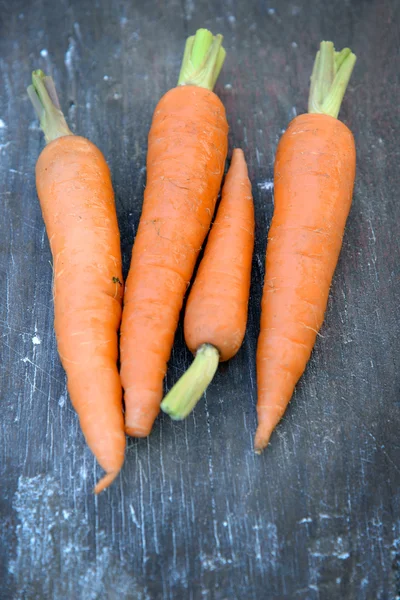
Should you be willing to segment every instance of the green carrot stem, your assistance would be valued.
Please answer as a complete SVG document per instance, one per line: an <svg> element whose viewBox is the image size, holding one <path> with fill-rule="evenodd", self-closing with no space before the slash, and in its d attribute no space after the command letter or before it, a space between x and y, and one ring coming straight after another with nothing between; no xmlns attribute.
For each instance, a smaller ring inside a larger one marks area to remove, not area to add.
<svg viewBox="0 0 400 600"><path fill-rule="evenodd" d="M46 144L60 137L68 135L73 135L66 122L59 103L55 86L52 78L44 74L42 70L37 70L32 72L32 84L26 89L39 119L41 128L44 132Z"/></svg>
<svg viewBox="0 0 400 600"><path fill-rule="evenodd" d="M335 51L335 73L337 72L346 58L351 54L351 50L349 48L345 48L338 52Z"/></svg>
<svg viewBox="0 0 400 600"><path fill-rule="evenodd" d="M352 53L350 49L346 48L336 53L333 43L328 41L323 41L320 45L320 49L317 53L312 72L308 108L308 113L322 113L337 118L345 92L353 70L356 60L356 56Z"/></svg>
<svg viewBox="0 0 400 600"><path fill-rule="evenodd" d="M193 85L213 90L225 59L226 54L225 50L222 46L223 36L219 34L214 36L211 32L206 29L199 29L194 36L190 36L186 42L181 69L178 81L178 85Z"/></svg>
<svg viewBox="0 0 400 600"><path fill-rule="evenodd" d="M203 344L197 351L194 361L188 369L168 393L161 404L161 409L170 415L173 420L182 420L192 411L212 380L219 364L219 352L215 347L209 344Z"/></svg>

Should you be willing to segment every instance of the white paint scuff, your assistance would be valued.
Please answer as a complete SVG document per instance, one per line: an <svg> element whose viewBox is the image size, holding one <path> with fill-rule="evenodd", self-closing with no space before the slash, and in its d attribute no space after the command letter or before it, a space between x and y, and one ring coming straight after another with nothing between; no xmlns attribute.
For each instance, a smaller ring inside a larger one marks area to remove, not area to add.
<svg viewBox="0 0 400 600"><path fill-rule="evenodd" d="M74 63L76 51L76 43L74 37L69 37L69 43L68 48L65 54L65 58L64 60L65 64L68 74L70 80L74 79Z"/></svg>
<svg viewBox="0 0 400 600"><path fill-rule="evenodd" d="M226 558L219 554L212 555L208 555L204 553L200 553L200 560L202 568L206 571L217 571L220 567L231 564L233 562L231 558Z"/></svg>
<svg viewBox="0 0 400 600"><path fill-rule="evenodd" d="M266 537L268 541L268 545L271 558L276 562L279 554L279 544L278 539L277 528L274 523L268 523L266 527Z"/></svg>
<svg viewBox="0 0 400 600"><path fill-rule="evenodd" d="M0 129L6 128L6 124L0 117Z"/></svg>
<svg viewBox="0 0 400 600"><path fill-rule="evenodd" d="M273 189L274 188L274 184L273 180L266 180L262 182L260 182L257 184L260 190L261 189L263 191L268 191Z"/></svg>
<svg viewBox="0 0 400 600"><path fill-rule="evenodd" d="M194 0L184 0L184 6L186 17L189 20L191 20L193 13L195 9L195 5Z"/></svg>
<svg viewBox="0 0 400 600"><path fill-rule="evenodd" d="M41 339L39 335L35 334L32 338L32 341L33 345L40 345L41 343Z"/></svg>
<svg viewBox="0 0 400 600"><path fill-rule="evenodd" d="M300 524L310 523L312 522L312 518L306 517L297 522Z"/></svg>
<svg viewBox="0 0 400 600"><path fill-rule="evenodd" d="M44 58L46 58L48 55L48 50L44 48L44 50L43 48L40 52L40 55Z"/></svg>
<svg viewBox="0 0 400 600"><path fill-rule="evenodd" d="M39 475L35 477L19 477L17 490L14 497L13 505L17 519L15 534L17 542L15 558L9 563L9 571L15 579L17 592L12 600L22 600L26 598L51 598L58 600L69 598L76 600L97 600L101 598L122 598L133 597L138 600L150 600L148 594L135 580L133 575L129 573L129 565L121 563L119 556L106 543L106 536L103 530L96 529L96 555L93 559L88 543L92 527L85 512L67 506L58 482L51 476Z"/></svg>
<svg viewBox="0 0 400 600"><path fill-rule="evenodd" d="M31 121L30 125L29 126L29 130L34 131L39 130L40 128L38 124L38 121L34 120L36 121Z"/></svg>
<svg viewBox="0 0 400 600"><path fill-rule="evenodd" d="M315 549L310 552L310 556L320 560L324 560L332 558L336 558L340 560L347 560L350 556L349 545L349 541L339 536L335 539L329 540L330 539L322 540L318 539L316 542Z"/></svg>

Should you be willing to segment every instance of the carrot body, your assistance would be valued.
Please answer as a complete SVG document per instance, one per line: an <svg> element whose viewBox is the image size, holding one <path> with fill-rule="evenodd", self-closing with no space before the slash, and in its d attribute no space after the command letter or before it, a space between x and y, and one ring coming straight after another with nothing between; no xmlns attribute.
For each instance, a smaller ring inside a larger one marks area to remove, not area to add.
<svg viewBox="0 0 400 600"><path fill-rule="evenodd" d="M254 209L250 183L243 151L235 149L222 192L222 197L217 215L208 238L205 253L198 269L194 283L187 302L184 324L185 341L195 355L194 361L168 393L161 404L162 410L176 420L181 420L188 416L202 396L215 375L220 361L228 360L236 354L242 343L246 328L252 257L254 242Z"/></svg>
<svg viewBox="0 0 400 600"><path fill-rule="evenodd" d="M262 303L261 327L257 350L258 426L255 442L256 451L265 447L273 430L281 418L308 361L324 316L331 282L341 248L346 220L350 209L355 175L355 147L352 132L336 118L322 114L303 114L293 120L279 142L274 170L274 213L269 233L266 260L266 271Z"/></svg>
<svg viewBox="0 0 400 600"><path fill-rule="evenodd" d="M214 93L204 88L189 85L171 89L160 101L155 112L148 139L147 178L142 214L133 248L130 269L126 284L121 331L121 380L125 391L126 433L140 437L148 435L159 411L163 390L163 381L185 292L190 281L199 251L208 232L220 186L227 152L227 137L228 127L223 105Z"/></svg>
<svg viewBox="0 0 400 600"><path fill-rule="evenodd" d="M209 235L205 252L188 299L185 313L184 326L185 341L193 354L203 344L211 344L219 350L221 362L227 360L236 354L242 343L246 329L252 258L254 243L254 209L250 182L248 176L246 163L242 150L234 149L231 164L224 184L221 201L216 218Z"/></svg>
<svg viewBox="0 0 400 600"><path fill-rule="evenodd" d="M108 167L101 152L89 141L82 137L70 135L53 140L41 153L36 166L36 184L53 258L54 279L55 327L59 353L68 377L68 387L72 403L79 416L81 427L90 448L107 474L96 488L97 493L112 482L123 464L125 445L121 384L117 368L118 348L117 331L120 323L122 295L123 295L119 231L116 217L113 191Z"/></svg>

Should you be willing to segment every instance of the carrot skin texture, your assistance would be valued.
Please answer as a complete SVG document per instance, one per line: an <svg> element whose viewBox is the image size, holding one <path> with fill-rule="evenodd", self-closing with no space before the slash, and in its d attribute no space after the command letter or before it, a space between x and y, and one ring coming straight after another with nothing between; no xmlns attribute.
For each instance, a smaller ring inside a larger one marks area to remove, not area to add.
<svg viewBox="0 0 400 600"><path fill-rule="evenodd" d="M157 105L148 139L147 178L142 214L133 248L130 269L126 284L121 331L121 378L125 394L126 432L137 437L147 436L159 411L163 390L163 382L185 293L193 272L197 257L209 229L224 170L227 151L227 137L228 127L223 104L213 92L196 86L181 86L168 91Z"/></svg>
<svg viewBox="0 0 400 600"><path fill-rule="evenodd" d="M252 259L254 244L254 208L251 188L245 159L242 150L234 149L231 164L224 183L221 202L207 241L206 249L187 302L184 323L185 340L190 350L194 353L202 344L210 344L217 348L220 354L220 361L227 361L236 354L242 343L246 330Z"/></svg>
<svg viewBox="0 0 400 600"><path fill-rule="evenodd" d="M293 120L279 142L274 169L274 213L269 233L266 257L266 271L262 302L261 324L257 350L258 424L255 441L255 451L261 451L268 443L271 433L281 418L292 396L296 384L304 371L324 318L330 286L341 248L345 225L351 204L355 175L356 155L353 134L343 123L333 117L322 114L303 114Z"/></svg>
<svg viewBox="0 0 400 600"><path fill-rule="evenodd" d="M100 150L86 138L71 135L55 139L43 149L36 166L36 185L53 257L55 328L60 357L68 378L68 388L72 403L79 416L81 427L89 446L107 475L97 485L95 491L99 492L112 482L123 464L125 445L121 384L117 368L118 348L117 332L120 322L123 291L119 231L116 217L112 185L108 167Z"/></svg>

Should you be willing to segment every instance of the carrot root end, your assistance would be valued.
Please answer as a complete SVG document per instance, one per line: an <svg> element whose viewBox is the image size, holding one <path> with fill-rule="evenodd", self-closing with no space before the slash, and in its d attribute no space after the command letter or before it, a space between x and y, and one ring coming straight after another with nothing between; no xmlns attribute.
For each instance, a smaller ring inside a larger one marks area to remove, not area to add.
<svg viewBox="0 0 400 600"><path fill-rule="evenodd" d="M98 482L94 488L94 493L97 495L103 491L108 487L111 485L111 484L115 479L119 473L119 471L112 471L114 472L109 472L104 475L102 479Z"/></svg>
<svg viewBox="0 0 400 600"><path fill-rule="evenodd" d="M263 428L262 426L258 426L255 436L254 445L254 453L260 456L269 443L272 432L274 427Z"/></svg>
<svg viewBox="0 0 400 600"><path fill-rule="evenodd" d="M126 425L125 428L125 432L128 436L138 438L143 438L147 437L150 433L151 431L151 427L149 428L141 428L136 425Z"/></svg>

